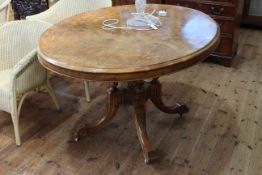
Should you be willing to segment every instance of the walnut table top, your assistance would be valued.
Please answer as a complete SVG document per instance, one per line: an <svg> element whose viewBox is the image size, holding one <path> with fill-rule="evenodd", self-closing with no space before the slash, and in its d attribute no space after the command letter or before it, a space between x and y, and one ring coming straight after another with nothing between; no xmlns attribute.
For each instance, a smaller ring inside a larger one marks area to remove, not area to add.
<svg viewBox="0 0 262 175"><path fill-rule="evenodd" d="M124 30L117 29L110 31L102 29L102 22L107 19L119 19L121 25L125 25L126 20L130 17L130 13L136 11L133 5L106 8L80 14L67 19L53 26L42 35L38 47L38 53L40 62L47 68L57 73L72 77L90 80L107 81L132 81L158 77L175 72L186 67L188 67L206 58L218 45L220 32L219 28L212 18L202 12L188 8L166 5L148 5L147 11L150 12L154 9L159 10L166 10L168 13L167 17L160 17L162 25L158 30L146 31Z"/></svg>

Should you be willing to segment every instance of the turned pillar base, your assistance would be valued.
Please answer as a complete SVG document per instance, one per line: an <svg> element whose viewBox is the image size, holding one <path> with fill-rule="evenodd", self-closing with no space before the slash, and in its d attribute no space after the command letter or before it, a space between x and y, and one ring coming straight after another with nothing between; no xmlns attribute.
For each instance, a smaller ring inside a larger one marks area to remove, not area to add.
<svg viewBox="0 0 262 175"><path fill-rule="evenodd" d="M102 118L95 122L91 124L87 124L76 133L75 140L76 141L92 132L94 132L104 126L109 122L110 122L115 115L118 109L121 104L128 104L134 107L135 115L134 113L134 118L138 137L143 151L145 163L150 163L157 159L155 149L151 143L148 136L146 128L146 112L145 103L150 99L156 107L163 112L171 114L179 114L180 118L184 113L188 113L189 109L186 105L178 103L173 107L167 107L163 102L161 96L161 85L158 79L154 79L150 82L141 81L129 82L127 83L127 87L118 87L118 83L113 83L112 87L108 89L107 94L107 108L105 113Z"/></svg>

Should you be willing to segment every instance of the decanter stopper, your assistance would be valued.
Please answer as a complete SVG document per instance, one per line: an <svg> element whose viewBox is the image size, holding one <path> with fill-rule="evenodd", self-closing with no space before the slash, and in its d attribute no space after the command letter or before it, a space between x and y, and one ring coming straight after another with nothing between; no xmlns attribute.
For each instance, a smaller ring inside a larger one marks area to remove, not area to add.
<svg viewBox="0 0 262 175"><path fill-rule="evenodd" d="M145 9L147 5L147 4L146 0L135 0L135 5L137 14L138 13L144 13Z"/></svg>

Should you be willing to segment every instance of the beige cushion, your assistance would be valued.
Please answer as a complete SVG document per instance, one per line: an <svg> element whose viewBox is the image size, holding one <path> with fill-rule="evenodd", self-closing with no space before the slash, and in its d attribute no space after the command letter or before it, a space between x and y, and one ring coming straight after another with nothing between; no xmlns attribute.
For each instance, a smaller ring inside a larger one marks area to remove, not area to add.
<svg viewBox="0 0 262 175"><path fill-rule="evenodd" d="M11 73L12 70L11 69L7 69L9 70L0 71L0 91L8 91L8 89L10 89Z"/></svg>
<svg viewBox="0 0 262 175"><path fill-rule="evenodd" d="M11 91L10 87L11 79L11 69L7 69L9 70L0 71L0 98L3 99L10 99L11 94L10 89ZM0 100L0 109L5 110L3 111L9 112L10 110L10 102L5 100Z"/></svg>

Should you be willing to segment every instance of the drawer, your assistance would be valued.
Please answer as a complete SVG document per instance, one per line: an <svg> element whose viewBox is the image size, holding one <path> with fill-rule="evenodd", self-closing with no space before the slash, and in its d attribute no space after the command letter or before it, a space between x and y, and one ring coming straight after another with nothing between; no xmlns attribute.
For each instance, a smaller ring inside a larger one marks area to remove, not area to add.
<svg viewBox="0 0 262 175"><path fill-rule="evenodd" d="M236 3L240 0L211 0L215 2L227 3L238 4ZM172 1L173 0L171 0L171 1Z"/></svg>
<svg viewBox="0 0 262 175"><path fill-rule="evenodd" d="M210 4L219 4L224 5L226 6L230 4L231 5L237 4L239 0L208 0L210 1L206 1L205 3ZM165 0L165 4L175 4L178 3L176 2L187 1L195 3L204 3L200 0Z"/></svg>
<svg viewBox="0 0 262 175"><path fill-rule="evenodd" d="M134 0L124 0L126 1L125 4L126 5L130 4L134 4Z"/></svg>
<svg viewBox="0 0 262 175"><path fill-rule="evenodd" d="M220 43L216 51L214 52L220 55L232 55L233 49L233 38L221 37Z"/></svg>
<svg viewBox="0 0 262 175"><path fill-rule="evenodd" d="M219 26L220 26L221 32L222 33L234 34L236 26L236 22L234 21L229 20L215 19Z"/></svg>
<svg viewBox="0 0 262 175"><path fill-rule="evenodd" d="M198 1L184 0L173 0L172 2L170 1L166 1L168 5L169 4L170 4L182 6L193 8L201 11L207 14L212 15L221 16L234 17L236 14L237 9L233 6L221 5L217 5L210 3L213 1L209 1L209 3L197 2Z"/></svg>
<svg viewBox="0 0 262 175"><path fill-rule="evenodd" d="M162 0L147 0L147 3L156 4L161 4L162 2Z"/></svg>
<svg viewBox="0 0 262 175"><path fill-rule="evenodd" d="M133 4L135 2L132 0L112 0L112 3L114 6L123 5Z"/></svg>
<svg viewBox="0 0 262 175"><path fill-rule="evenodd" d="M173 1L172 4L174 5L186 7L196 9L198 10L199 8L199 4L198 3L183 1Z"/></svg>
<svg viewBox="0 0 262 175"><path fill-rule="evenodd" d="M221 16L234 17L236 14L236 8L227 6L216 5L206 4L202 4L202 3L197 6L200 8L197 8L207 14L212 15Z"/></svg>

